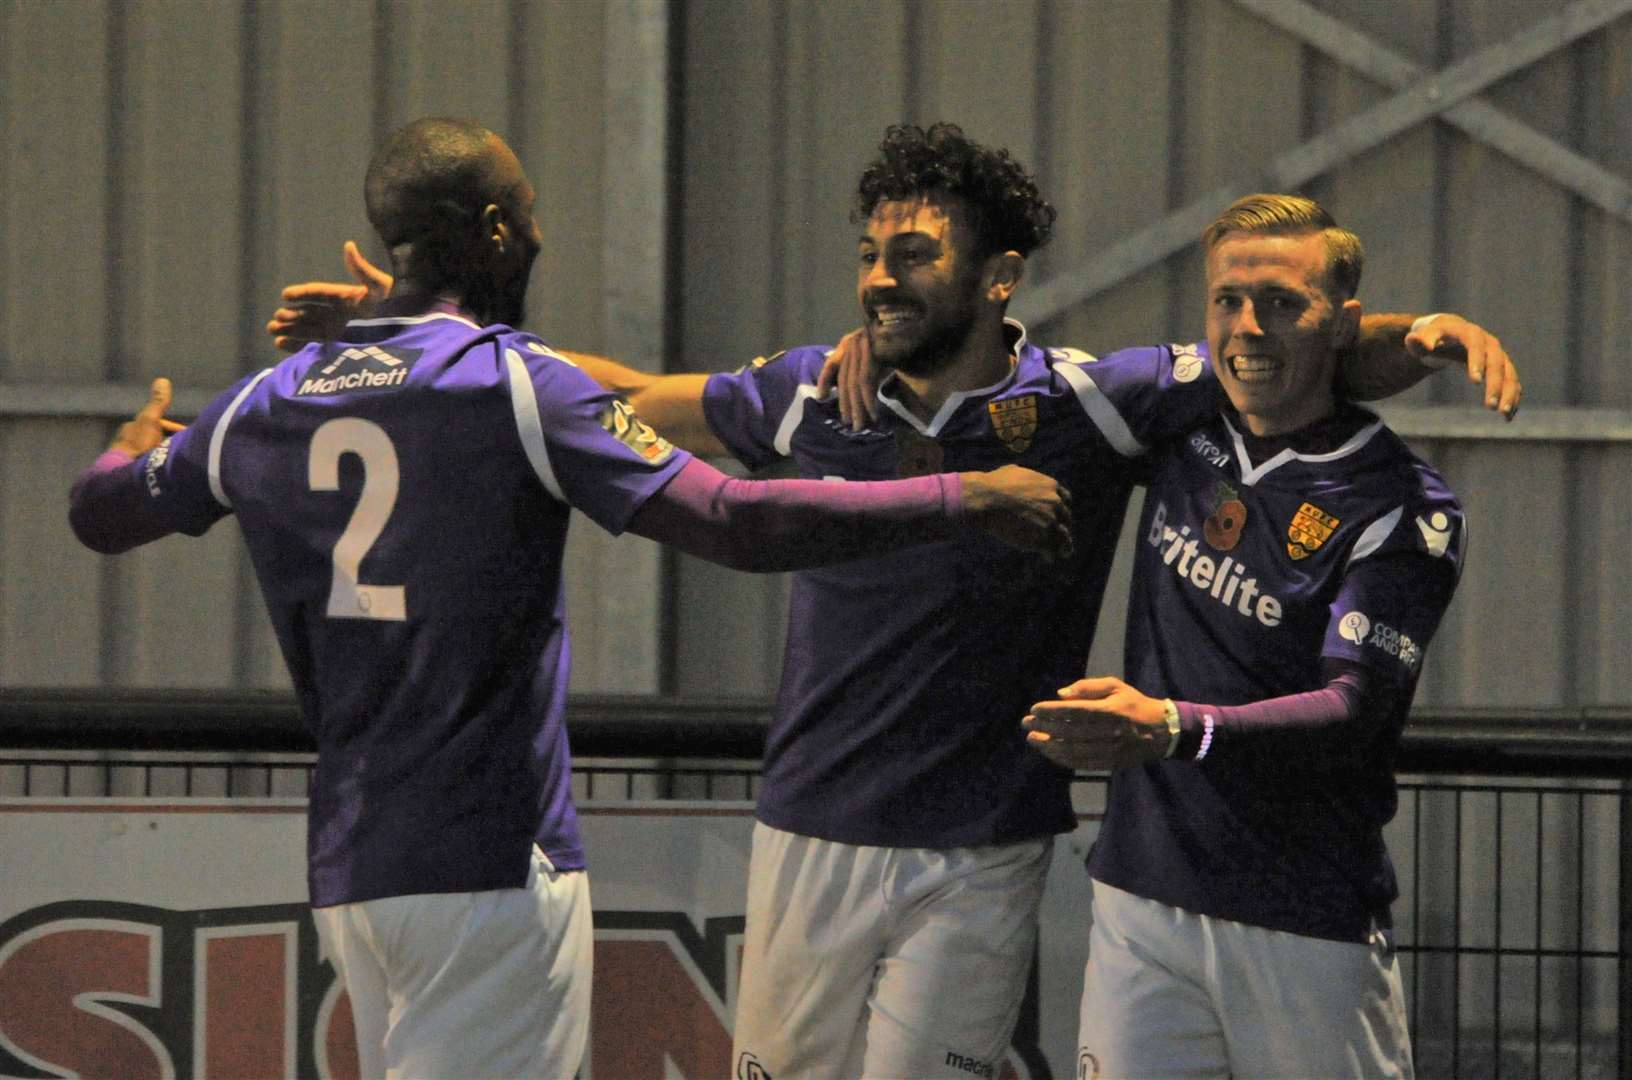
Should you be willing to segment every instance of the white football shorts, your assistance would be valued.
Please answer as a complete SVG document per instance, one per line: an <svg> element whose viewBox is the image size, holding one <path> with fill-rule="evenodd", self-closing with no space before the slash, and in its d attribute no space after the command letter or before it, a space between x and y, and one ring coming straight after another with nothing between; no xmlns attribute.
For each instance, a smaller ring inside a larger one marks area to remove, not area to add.
<svg viewBox="0 0 1632 1080"><path fill-rule="evenodd" d="M324 952L340 973L350 998L358 1042L360 1074L363 1078L561 1078L575 1075L588 1039L594 935L587 872L558 872L535 844L527 882L519 889L391 897L313 909Z"/></svg>
<svg viewBox="0 0 1632 1080"><path fill-rule="evenodd" d="M991 1078L997 1075L1018 1017L1037 940L1038 908L1052 852L1052 838L1000 845L946 849L857 846L800 836L756 823L750 867L742 973L735 1017L732 1075L745 1080L833 1077Z"/></svg>
<svg viewBox="0 0 1632 1080"><path fill-rule="evenodd" d="M1093 922L1081 1009L1077 1073L1080 1080L1160 1078L1410 1078L1413 1067L1399 966L1387 933L1376 930L1370 943L1341 942L1270 930L1174 908L1094 881Z"/></svg>

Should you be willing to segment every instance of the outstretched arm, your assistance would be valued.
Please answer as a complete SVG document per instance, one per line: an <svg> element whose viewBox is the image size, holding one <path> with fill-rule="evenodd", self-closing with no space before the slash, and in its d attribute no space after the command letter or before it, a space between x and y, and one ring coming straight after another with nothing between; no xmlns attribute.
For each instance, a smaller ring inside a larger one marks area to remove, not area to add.
<svg viewBox="0 0 1632 1080"><path fill-rule="evenodd" d="M700 374L660 375L637 370L606 357L558 349L565 356L603 387L624 396L641 417L672 443L697 455L708 457L729 456L729 451L709 426L703 407L703 392L708 376Z"/></svg>
<svg viewBox="0 0 1632 1080"><path fill-rule="evenodd" d="M1517 412L1523 389L1516 369L1496 335L1457 315L1441 313L1418 318L1399 314L1366 315L1362 320L1359 342L1344 359L1339 375L1341 392L1354 400L1376 400L1402 392L1433 371L1454 364L1464 369L1470 382L1483 385L1485 407L1499 411L1510 421Z"/></svg>
<svg viewBox="0 0 1632 1080"><path fill-rule="evenodd" d="M1368 716L1384 717L1392 714L1399 689L1364 666L1329 657L1322 662L1323 687L1234 707L1152 698L1115 677L1086 678L1062 689L1059 700L1036 703L1022 722L1029 743L1051 760L1070 768L1095 771L1123 768L1163 759L1200 760L1229 739L1254 733L1326 730Z"/></svg>
<svg viewBox="0 0 1632 1080"><path fill-rule="evenodd" d="M1054 479L1016 465L987 473L940 474L896 481L842 482L799 480L757 481L734 479L693 458L629 522L629 531L732 568L763 572L810 568L954 537L973 526L1019 548L1061 559L1071 552L1069 495Z"/></svg>

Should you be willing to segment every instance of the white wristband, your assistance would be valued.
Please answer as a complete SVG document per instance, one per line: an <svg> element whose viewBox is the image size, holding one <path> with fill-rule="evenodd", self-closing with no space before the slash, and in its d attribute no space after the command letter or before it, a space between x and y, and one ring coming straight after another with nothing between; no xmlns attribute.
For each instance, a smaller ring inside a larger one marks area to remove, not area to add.
<svg viewBox="0 0 1632 1080"><path fill-rule="evenodd" d="M1454 361L1454 356L1428 350L1419 357L1419 362L1424 366L1432 370L1440 370ZM1427 322L1445 313L1433 313L1416 318L1409 329L1411 333L1421 332Z"/></svg>
<svg viewBox="0 0 1632 1080"><path fill-rule="evenodd" d="M1163 758L1172 758L1176 751L1180 740L1181 732L1180 718L1174 702L1170 699L1163 699L1164 720L1169 732L1169 742Z"/></svg>

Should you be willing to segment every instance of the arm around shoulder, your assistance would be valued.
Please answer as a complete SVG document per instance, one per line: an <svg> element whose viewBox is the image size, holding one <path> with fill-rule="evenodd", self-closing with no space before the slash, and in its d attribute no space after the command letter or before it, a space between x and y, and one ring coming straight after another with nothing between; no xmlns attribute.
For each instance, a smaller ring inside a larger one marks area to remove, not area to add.
<svg viewBox="0 0 1632 1080"><path fill-rule="evenodd" d="M638 370L603 356L567 350L556 350L604 388L625 397L636 412L672 443L699 456L712 457L727 456L729 452L709 425L703 406L703 392L708 376L700 374L656 374Z"/></svg>

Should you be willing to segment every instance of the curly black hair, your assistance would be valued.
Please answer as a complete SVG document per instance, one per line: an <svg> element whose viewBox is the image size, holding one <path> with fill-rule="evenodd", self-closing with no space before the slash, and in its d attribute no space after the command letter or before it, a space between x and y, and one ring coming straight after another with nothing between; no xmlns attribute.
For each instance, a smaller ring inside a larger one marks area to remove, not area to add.
<svg viewBox="0 0 1632 1080"><path fill-rule="evenodd" d="M1057 211L1039 193L1034 177L1005 148L989 149L967 138L957 124L939 121L926 130L915 125L893 125L887 128L876 158L866 167L859 181L851 220L858 224L866 222L880 202L906 200L927 195L954 195L966 203L979 257L1010 250L1025 256L1047 243Z"/></svg>

